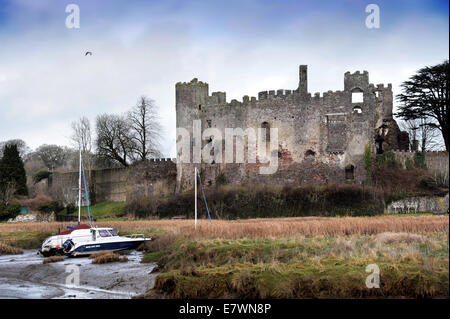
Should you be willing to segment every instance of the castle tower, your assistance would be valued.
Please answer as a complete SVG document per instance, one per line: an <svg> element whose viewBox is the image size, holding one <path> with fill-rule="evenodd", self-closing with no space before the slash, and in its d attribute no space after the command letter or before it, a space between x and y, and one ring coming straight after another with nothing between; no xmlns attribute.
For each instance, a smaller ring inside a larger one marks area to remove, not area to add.
<svg viewBox="0 0 450 319"><path fill-rule="evenodd" d="M307 65L300 65L299 70L299 85L298 89L299 93L303 95L307 95L308 91L307 90Z"/></svg>

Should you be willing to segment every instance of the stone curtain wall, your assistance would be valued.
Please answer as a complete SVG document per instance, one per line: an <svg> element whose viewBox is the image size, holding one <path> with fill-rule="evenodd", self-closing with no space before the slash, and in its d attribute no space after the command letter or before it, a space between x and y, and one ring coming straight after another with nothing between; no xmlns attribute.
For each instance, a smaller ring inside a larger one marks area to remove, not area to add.
<svg viewBox="0 0 450 319"><path fill-rule="evenodd" d="M242 101L232 100L228 103L225 92L213 92L209 95L209 84L195 79L189 82L180 82L176 84L176 115L177 127L185 128L193 138L193 120L200 120L202 131L206 128L217 128L223 133L226 128L254 128L268 127L278 129L279 168L275 174L261 175L258 168L265 165L261 163L253 164L223 164L192 164L192 153L190 163L177 162L177 182L179 191L192 188L194 179L194 165L202 172L207 186L214 186L216 177L222 174L233 184L293 185L337 183L362 183L366 177L364 165L364 149L368 144L375 153L375 133L378 128L386 126L385 121L392 121L392 85L375 84L369 83L369 75L367 71L344 74L344 90L311 94L307 90L307 66L300 66L299 88L293 90L283 89L258 92L258 97L243 96ZM399 149L396 135L385 142L387 149ZM363 94L363 102L353 101L353 94L358 92ZM346 175L347 168L352 168L352 174ZM208 143L203 139L202 146Z"/></svg>
<svg viewBox="0 0 450 319"><path fill-rule="evenodd" d="M91 177L87 171L88 184L94 189L96 202L102 202L107 201L120 202L139 197L146 197L154 195L167 195L175 192L176 182L176 168L175 159L166 158L162 159L153 159L147 162L143 162L128 168L122 168L95 170L91 171ZM76 203L78 198L78 172L68 172L66 173L55 173L48 179L48 193L54 198L63 202L65 205L69 203ZM83 203L85 204L83 189Z"/></svg>
<svg viewBox="0 0 450 319"><path fill-rule="evenodd" d="M126 183L126 202L136 198L156 196L166 196L175 193L176 187L176 168L175 159L163 159L154 161L142 162L129 170Z"/></svg>
<svg viewBox="0 0 450 319"><path fill-rule="evenodd" d="M434 152L425 152L425 164L428 170L433 171L449 174L449 154L445 151L436 151ZM394 151L395 156L397 161L406 169L406 160L414 161L414 157L417 152L399 151Z"/></svg>

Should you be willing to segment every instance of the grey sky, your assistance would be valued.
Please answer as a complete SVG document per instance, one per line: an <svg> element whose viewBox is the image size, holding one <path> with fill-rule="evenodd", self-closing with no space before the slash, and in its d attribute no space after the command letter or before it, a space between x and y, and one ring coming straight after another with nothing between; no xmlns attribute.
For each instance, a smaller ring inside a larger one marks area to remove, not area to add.
<svg viewBox="0 0 450 319"><path fill-rule="evenodd" d="M365 27L365 6L370 2L350 1L333 2L253 1L126 1L100 1L54 1L0 0L0 141L20 137L33 149L44 143L69 145L70 123L82 116L86 116L94 123L97 114L126 112L143 93L154 100L159 107L165 136L165 156L175 156L175 82L188 81L195 77L210 84L210 92L219 90L227 92L227 100L235 99L242 100L243 95L257 96L258 91L297 88L298 64L308 64L309 79L308 88L311 93L343 89L343 74L347 71L368 70L371 83L393 83L394 95L399 93L399 84L423 66L439 63L448 58L448 3L437 1L398 1L395 5L384 1L378 1L381 11L381 29L369 29ZM65 5L77 2L81 11L81 29L67 29L65 25ZM93 51L93 56L84 56L85 51Z"/></svg>

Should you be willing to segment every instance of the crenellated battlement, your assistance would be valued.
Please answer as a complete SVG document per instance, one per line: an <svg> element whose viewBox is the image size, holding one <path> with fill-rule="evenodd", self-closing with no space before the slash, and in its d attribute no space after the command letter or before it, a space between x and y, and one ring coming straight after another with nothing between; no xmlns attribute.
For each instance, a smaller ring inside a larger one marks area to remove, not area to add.
<svg viewBox="0 0 450 319"><path fill-rule="evenodd" d="M427 151L423 152L419 151L399 150L393 150L392 152L395 154L410 154L414 155L415 154L419 154L424 153L425 155L436 156L449 156L447 151Z"/></svg>
<svg viewBox="0 0 450 319"><path fill-rule="evenodd" d="M344 75L345 76L355 76L364 75L368 76L368 71L365 70L361 72L359 71L355 71L357 72L352 73L349 71L345 72Z"/></svg>
<svg viewBox="0 0 450 319"><path fill-rule="evenodd" d="M292 102L294 100L300 100L305 103L312 102L321 104L328 103L332 100L341 101L345 101L350 98L349 92L364 92L368 93L383 92L392 92L392 84L379 84L375 85L369 82L369 75L368 71L356 71L352 73L348 70L344 75L344 90L328 91L321 93L317 92L313 95L304 91L308 87L306 82L307 78L307 66L303 65L300 68L300 79L299 86L303 89L284 89L260 91L257 98L246 95L239 101L235 99L229 102L226 101L226 92L221 91L213 92L209 95L208 91L209 87L208 83L199 81L196 77L189 82L179 82L176 84L177 94L190 98L196 107L222 107L227 106L236 107L240 107L255 103L262 101L273 100L284 100ZM387 111L391 106L385 106ZM388 115L389 111L384 112Z"/></svg>
<svg viewBox="0 0 450 319"><path fill-rule="evenodd" d="M285 99L291 96L296 93L298 93L294 90L283 89L280 89L276 90L262 91L258 93L258 100L275 99Z"/></svg>
<svg viewBox="0 0 450 319"><path fill-rule="evenodd" d="M392 84L390 83L388 83L386 88L384 84L377 84L376 86L376 90L380 91L389 90L387 91L392 91Z"/></svg>
<svg viewBox="0 0 450 319"><path fill-rule="evenodd" d="M197 87L195 86L202 87L208 87L208 83L200 81L199 82L197 78L193 78L190 82L177 82L176 85L177 89L179 87Z"/></svg>
<svg viewBox="0 0 450 319"><path fill-rule="evenodd" d="M148 160L151 162L167 162L171 161L172 162L176 162L176 158L152 158Z"/></svg>
<svg viewBox="0 0 450 319"><path fill-rule="evenodd" d="M368 89L369 85L369 73L366 71L362 71L364 72L357 71L351 74L348 70L344 75L344 90L347 91L351 91L355 90L355 89L364 91Z"/></svg>

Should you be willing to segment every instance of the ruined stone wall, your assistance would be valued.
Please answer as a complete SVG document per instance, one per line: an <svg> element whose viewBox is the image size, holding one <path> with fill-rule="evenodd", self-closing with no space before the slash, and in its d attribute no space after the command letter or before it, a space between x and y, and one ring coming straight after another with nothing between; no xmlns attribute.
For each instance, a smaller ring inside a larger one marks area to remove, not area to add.
<svg viewBox="0 0 450 319"><path fill-rule="evenodd" d="M208 84L195 79L187 83L176 83L176 94L177 128L185 128L193 138L193 120L201 120L202 131L210 127L219 129L224 136L225 128L254 128L269 127L278 129L278 169L275 174L267 175L259 174L259 167L267 165L260 162L249 164L246 157L244 164L224 164L224 154L221 162L192 164L192 153L190 163L184 163L180 160L182 155L178 149L177 156L177 178L178 190L190 189L193 185L194 165L200 169L206 185L214 185L216 177L222 172L232 184L298 185L302 184L345 183L362 183L365 179L365 172L363 156L366 144L375 151L375 136L378 128L383 125L383 120L392 120L392 86L377 85L369 84L368 71L344 74L344 90L340 91L311 94L307 92L306 73L306 66L300 66L299 88L293 90L261 91L257 97L244 96L242 102L236 100L226 103L226 92L214 92L209 96ZM363 102L352 103L353 92L363 92ZM201 141L203 146L209 142L205 138ZM199 141L191 141L192 146ZM351 170L352 174L345 173Z"/></svg>
<svg viewBox="0 0 450 319"><path fill-rule="evenodd" d="M122 168L95 170L86 173L88 183L95 193L95 198L96 202L112 201L116 202L120 202L139 197L146 197L156 195L167 195L175 192L176 182L176 170L175 159L158 159L145 162L126 168ZM68 172L66 173L55 173L48 179L48 193L54 198L61 201L65 204L72 203L77 203L78 197L78 172ZM85 203L83 190L83 205Z"/></svg>
<svg viewBox="0 0 450 319"><path fill-rule="evenodd" d="M449 174L449 157L448 152L444 151L438 151L432 152L425 152L425 164L428 170L433 171ZM416 152L402 151L394 151L395 156L397 161L401 164L403 168L406 168L406 161L409 160L413 163Z"/></svg>

